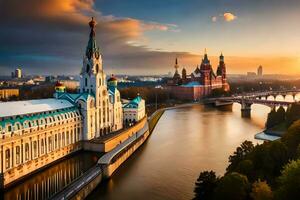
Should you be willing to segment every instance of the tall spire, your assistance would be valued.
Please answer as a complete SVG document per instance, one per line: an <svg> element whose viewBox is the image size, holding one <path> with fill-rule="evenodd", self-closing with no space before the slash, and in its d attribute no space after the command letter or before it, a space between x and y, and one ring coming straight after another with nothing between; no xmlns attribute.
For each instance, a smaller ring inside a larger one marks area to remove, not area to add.
<svg viewBox="0 0 300 200"><path fill-rule="evenodd" d="M175 60L175 64L174 68L177 70L179 68L177 56Z"/></svg>
<svg viewBox="0 0 300 200"><path fill-rule="evenodd" d="M209 61L207 53L207 49L205 48L204 52L204 56L203 61L205 63L209 63Z"/></svg>
<svg viewBox="0 0 300 200"><path fill-rule="evenodd" d="M88 44L86 50L86 56L90 59L94 53L97 58L99 55L99 48L97 47L95 35L95 27L97 23L92 16L92 20L89 22L90 30L91 28L90 32Z"/></svg>

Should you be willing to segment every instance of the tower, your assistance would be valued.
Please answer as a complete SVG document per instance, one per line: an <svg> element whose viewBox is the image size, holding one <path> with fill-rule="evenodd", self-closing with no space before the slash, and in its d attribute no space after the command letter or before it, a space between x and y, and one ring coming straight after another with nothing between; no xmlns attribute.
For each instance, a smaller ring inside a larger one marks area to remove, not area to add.
<svg viewBox="0 0 300 200"><path fill-rule="evenodd" d="M178 72L179 65L178 64L178 60L176 57L174 68L175 68L175 72L173 78L173 83L177 85L178 84L180 83L181 78L179 73Z"/></svg>
<svg viewBox="0 0 300 200"><path fill-rule="evenodd" d="M224 57L222 53L221 54L219 58L219 65L217 69L217 76L221 76L222 78L222 82L223 82L225 81L226 83L226 66L224 61Z"/></svg>
<svg viewBox="0 0 300 200"><path fill-rule="evenodd" d="M205 48L204 58L203 58L200 66L201 80L202 84L205 85L211 85L211 78L212 68L210 62L209 58L208 60L208 56Z"/></svg>
<svg viewBox="0 0 300 200"><path fill-rule="evenodd" d="M96 125L92 128L95 129L95 134L90 134L94 137L98 137L108 132L110 124L110 120L108 95L106 83L106 76L103 70L102 63L102 57L99 48L96 43L96 35L95 30L96 22L93 18L89 23L90 31L89 38L84 57L83 58L83 64L82 69L80 75L80 93L86 93L89 95L93 96L95 100L91 104L89 107L93 109L93 112L95 115L94 119L89 120Z"/></svg>
<svg viewBox="0 0 300 200"><path fill-rule="evenodd" d="M257 70L257 74L258 76L262 76L263 74L263 67L260 65Z"/></svg>
<svg viewBox="0 0 300 200"><path fill-rule="evenodd" d="M183 68L182 71L182 82L185 83L186 83L187 79L187 73L185 68Z"/></svg>

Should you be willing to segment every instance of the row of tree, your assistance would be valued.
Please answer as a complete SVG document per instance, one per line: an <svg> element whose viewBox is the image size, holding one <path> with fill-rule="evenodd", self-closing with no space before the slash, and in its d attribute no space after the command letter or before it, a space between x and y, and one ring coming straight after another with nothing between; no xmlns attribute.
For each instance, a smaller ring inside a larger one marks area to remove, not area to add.
<svg viewBox="0 0 300 200"><path fill-rule="evenodd" d="M300 119L300 105L299 103L295 103L293 104L287 108L286 112L285 109L281 106L276 110L275 108L271 110L268 116L266 124L266 128L272 128L277 125L283 123L285 123L286 128L287 127L291 126L292 123Z"/></svg>
<svg viewBox="0 0 300 200"><path fill-rule="evenodd" d="M207 171L201 172L195 186L195 199L209 200L214 199L223 199L238 200L249 199L258 200L287 199L292 200L300 199L300 119L292 124L280 140L269 142L254 146L252 142L248 141L243 142L229 158L229 164L223 177L217 177L215 172L211 171Z"/></svg>

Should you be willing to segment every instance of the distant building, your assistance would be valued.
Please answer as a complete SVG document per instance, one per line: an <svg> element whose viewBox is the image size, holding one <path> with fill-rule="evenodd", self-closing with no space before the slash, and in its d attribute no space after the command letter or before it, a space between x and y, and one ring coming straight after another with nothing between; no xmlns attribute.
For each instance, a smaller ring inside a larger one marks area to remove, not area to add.
<svg viewBox="0 0 300 200"><path fill-rule="evenodd" d="M255 77L256 75L256 73L254 72L247 72L247 76L250 77Z"/></svg>
<svg viewBox="0 0 300 200"><path fill-rule="evenodd" d="M262 76L263 74L263 67L260 65L257 70L257 76Z"/></svg>
<svg viewBox="0 0 300 200"><path fill-rule="evenodd" d="M179 99L188 100L198 100L202 98L211 94L213 89L222 89L225 91L229 91L231 86L227 83L226 74L226 68L224 60L224 57L221 53L219 60L219 65L215 74L210 63L207 53L205 51L204 57L200 65L200 69L198 65L195 70L188 76L185 68L182 69L182 75L179 74L178 69L179 67L177 58L175 61L175 72L173 78L168 81L168 86L173 96Z"/></svg>
<svg viewBox="0 0 300 200"><path fill-rule="evenodd" d="M125 124L134 123L139 121L145 117L145 100L144 100L139 96L136 97L136 98L128 102L123 105L123 113L124 119L123 117L124 123Z"/></svg>
<svg viewBox="0 0 300 200"><path fill-rule="evenodd" d="M11 97L18 97L19 95L19 89L15 88L3 88L1 89L0 87L0 100L7 100Z"/></svg>
<svg viewBox="0 0 300 200"><path fill-rule="evenodd" d="M12 78L22 78L22 70L19 68L18 68L13 72L12 72L11 76L12 74Z"/></svg>

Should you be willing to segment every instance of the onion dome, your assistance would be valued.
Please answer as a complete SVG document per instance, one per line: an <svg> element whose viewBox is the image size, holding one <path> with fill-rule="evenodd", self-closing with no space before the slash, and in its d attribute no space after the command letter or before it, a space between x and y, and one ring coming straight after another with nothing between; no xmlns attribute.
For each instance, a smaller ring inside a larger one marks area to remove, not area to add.
<svg viewBox="0 0 300 200"><path fill-rule="evenodd" d="M65 92L66 91L66 87L61 83L58 81L57 81L55 85L55 91L58 92Z"/></svg>
<svg viewBox="0 0 300 200"><path fill-rule="evenodd" d="M108 80L108 86L117 87L118 81L118 80L114 75L113 73L110 78Z"/></svg>

